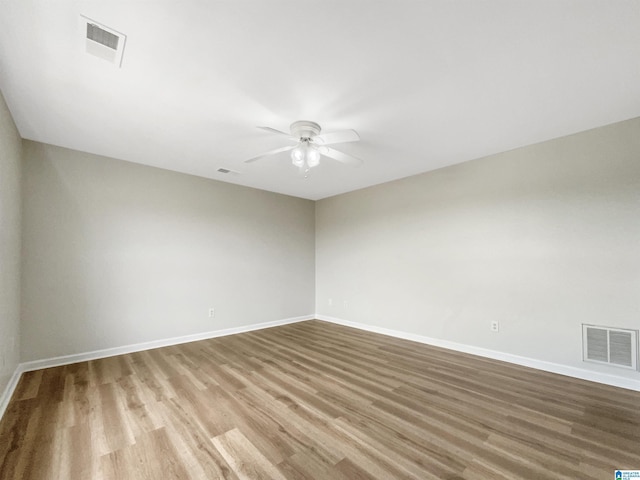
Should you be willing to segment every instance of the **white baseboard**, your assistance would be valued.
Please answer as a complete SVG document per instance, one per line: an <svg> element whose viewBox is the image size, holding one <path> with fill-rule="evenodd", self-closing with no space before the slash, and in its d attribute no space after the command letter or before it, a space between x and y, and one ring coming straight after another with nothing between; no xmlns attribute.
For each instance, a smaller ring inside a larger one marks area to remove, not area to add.
<svg viewBox="0 0 640 480"><path fill-rule="evenodd" d="M17 367L9 383L0 397L0 419L1 419L16 388L21 375L25 372L114 356L196 341L242 333L290 324L315 319L314 314L273 321L194 334L111 348L51 358L20 363Z"/></svg>
<svg viewBox="0 0 640 480"><path fill-rule="evenodd" d="M20 364L24 372L59 366L91 360L147 350L196 341L242 333L289 324L313 319L315 315L305 315L307 316L294 317L280 320L224 329L158 340L112 348L45 359L27 362Z"/></svg>
<svg viewBox="0 0 640 480"><path fill-rule="evenodd" d="M519 365L568 376L580 379L636 391L640 391L640 381L627 378L554 363L482 348L405 332L344 320L338 318L316 314L316 319L358 329L435 346Z"/></svg>
<svg viewBox="0 0 640 480"><path fill-rule="evenodd" d="M372 332L471 354L533 368L540 370L636 391L640 391L640 381L617 376L519 356L511 354L419 335L350 321L323 315L308 315L297 317L195 334L88 352L21 363L16 369L0 398L0 420L3 416L23 372L69 364L174 345L247 332L315 319Z"/></svg>
<svg viewBox="0 0 640 480"><path fill-rule="evenodd" d="M19 364L17 367L1 395L0 396L0 419L2 419L10 400L18 384L22 371Z"/></svg>

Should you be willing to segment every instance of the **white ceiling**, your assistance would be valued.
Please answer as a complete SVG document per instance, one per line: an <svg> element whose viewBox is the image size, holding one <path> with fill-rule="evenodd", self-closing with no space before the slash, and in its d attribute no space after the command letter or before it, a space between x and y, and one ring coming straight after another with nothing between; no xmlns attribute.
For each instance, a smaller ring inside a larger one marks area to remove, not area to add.
<svg viewBox="0 0 640 480"><path fill-rule="evenodd" d="M3 0L0 4L0 86L23 138L310 199L318 199L630 118L640 116L640 1L636 0L368 0L305 0L139 1ZM327 131L351 128L359 132L362 141L336 147L364 160L364 165L355 169L326 158L309 179L300 178L286 153L248 165L242 161L288 142L254 127L264 125L287 131L290 123L302 119L316 121ZM128 35L121 69L85 53L78 27L81 14ZM219 166L237 170L240 174L219 174Z"/></svg>

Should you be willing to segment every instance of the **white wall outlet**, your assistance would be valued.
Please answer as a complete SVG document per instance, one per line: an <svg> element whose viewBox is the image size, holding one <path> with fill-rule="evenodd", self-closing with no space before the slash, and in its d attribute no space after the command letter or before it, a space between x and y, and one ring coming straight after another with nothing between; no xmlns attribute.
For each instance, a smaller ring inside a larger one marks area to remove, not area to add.
<svg viewBox="0 0 640 480"><path fill-rule="evenodd" d="M499 321L492 321L491 324L491 331L494 332L499 332Z"/></svg>
<svg viewBox="0 0 640 480"><path fill-rule="evenodd" d="M344 300L343 304L345 309L347 309L349 306L348 301L346 300Z"/></svg>
<svg viewBox="0 0 640 480"><path fill-rule="evenodd" d="M334 299L330 298L328 300L328 306L333 306L333 300Z"/></svg>
<svg viewBox="0 0 640 480"><path fill-rule="evenodd" d="M209 308L208 313L208 317L210 318L214 318L215 314L215 309L213 308Z"/></svg>

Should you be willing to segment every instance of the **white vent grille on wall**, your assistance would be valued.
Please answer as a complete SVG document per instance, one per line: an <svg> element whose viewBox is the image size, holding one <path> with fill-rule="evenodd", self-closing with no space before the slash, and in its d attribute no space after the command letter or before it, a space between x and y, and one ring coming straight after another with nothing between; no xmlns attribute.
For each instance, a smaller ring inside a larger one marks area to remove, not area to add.
<svg viewBox="0 0 640 480"><path fill-rule="evenodd" d="M121 66L123 52L126 40L126 36L108 27L81 15L80 18L80 29L85 50L88 53L102 59L114 64L119 67Z"/></svg>
<svg viewBox="0 0 640 480"><path fill-rule="evenodd" d="M635 330L630 330L583 324L583 360L591 362L602 363L625 368L633 369L637 369L637 352L638 332Z"/></svg>

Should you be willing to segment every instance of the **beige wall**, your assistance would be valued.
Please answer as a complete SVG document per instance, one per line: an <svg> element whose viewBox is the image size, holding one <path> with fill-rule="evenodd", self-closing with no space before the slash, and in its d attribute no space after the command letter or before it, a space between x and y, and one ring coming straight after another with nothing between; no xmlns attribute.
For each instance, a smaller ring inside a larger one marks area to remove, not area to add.
<svg viewBox="0 0 640 480"><path fill-rule="evenodd" d="M53 357L314 314L314 202L106 158L25 140L24 196L22 361ZM208 307L216 308L215 319L208 318Z"/></svg>
<svg viewBox="0 0 640 480"><path fill-rule="evenodd" d="M319 314L555 363L640 380L640 373L581 362L581 322L636 329L640 329L640 119L636 119L319 201L316 206L316 310ZM501 332L490 332L490 321L499 320Z"/></svg>
<svg viewBox="0 0 640 480"><path fill-rule="evenodd" d="M19 362L20 312L20 263L21 233L21 170L22 142L3 97L0 92L0 397L8 383Z"/></svg>

